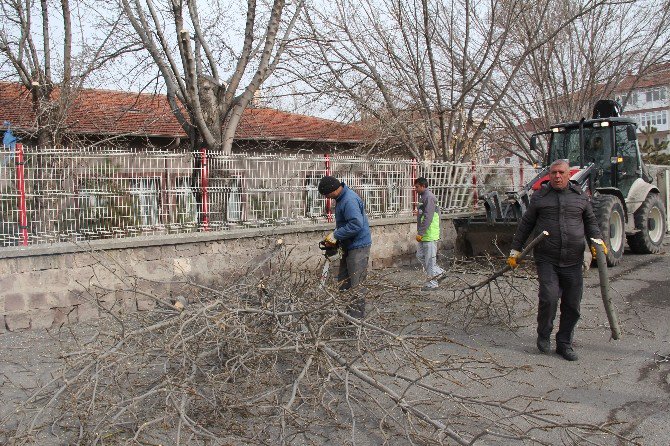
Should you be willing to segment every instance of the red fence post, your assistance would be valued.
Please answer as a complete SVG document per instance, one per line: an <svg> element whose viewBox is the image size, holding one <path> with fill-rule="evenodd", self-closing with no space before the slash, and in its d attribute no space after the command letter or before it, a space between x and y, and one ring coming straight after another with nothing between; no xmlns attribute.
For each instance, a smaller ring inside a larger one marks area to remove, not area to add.
<svg viewBox="0 0 670 446"><path fill-rule="evenodd" d="M25 191L24 159L23 149L22 144L18 143L17 142L15 151L17 160L16 162L17 176L17 187L19 194L18 200L19 210L19 216L18 220L19 226L19 231L22 239L21 243L24 247L28 245L27 218L26 200Z"/></svg>
<svg viewBox="0 0 670 446"><path fill-rule="evenodd" d="M474 159L471 164L472 168L472 176L473 198L473 208L476 209L478 208L478 195L477 186L476 165Z"/></svg>
<svg viewBox="0 0 670 446"><path fill-rule="evenodd" d="M331 209L331 199L327 198L326 199L326 213L328 223L333 221L333 215ZM331 163L330 156L327 152L325 155L325 175L328 176L331 174Z"/></svg>
<svg viewBox="0 0 670 446"><path fill-rule="evenodd" d="M519 182L519 186L514 189L520 190L524 185L524 170L523 161L520 160L519 165L520 163Z"/></svg>
<svg viewBox="0 0 670 446"><path fill-rule="evenodd" d="M209 230L208 229L208 186L208 162L207 157L206 148L202 148L200 153L201 157L201 181L202 203L202 223L205 231Z"/></svg>

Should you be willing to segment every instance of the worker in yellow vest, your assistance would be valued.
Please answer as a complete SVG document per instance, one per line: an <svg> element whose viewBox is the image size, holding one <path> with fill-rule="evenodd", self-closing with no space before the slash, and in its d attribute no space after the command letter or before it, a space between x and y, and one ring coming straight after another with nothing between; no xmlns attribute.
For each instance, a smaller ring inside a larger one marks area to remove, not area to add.
<svg viewBox="0 0 670 446"><path fill-rule="evenodd" d="M427 276L427 281L421 289L423 291L434 291L438 289L438 281L445 277L446 271L441 268L437 265L437 245L440 238L440 217L436 197L428 188L428 180L423 177L415 179L414 186L418 196L417 231L416 239L418 243L417 246L417 258L421 264Z"/></svg>

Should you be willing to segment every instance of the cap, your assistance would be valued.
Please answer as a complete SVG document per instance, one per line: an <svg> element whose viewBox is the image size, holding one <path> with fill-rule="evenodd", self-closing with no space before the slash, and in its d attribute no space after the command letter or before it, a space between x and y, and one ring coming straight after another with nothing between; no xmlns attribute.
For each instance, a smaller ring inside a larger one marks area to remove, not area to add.
<svg viewBox="0 0 670 446"><path fill-rule="evenodd" d="M332 176L323 176L319 182L318 187L318 192L322 195L326 195L338 189L341 185L340 181L336 178Z"/></svg>

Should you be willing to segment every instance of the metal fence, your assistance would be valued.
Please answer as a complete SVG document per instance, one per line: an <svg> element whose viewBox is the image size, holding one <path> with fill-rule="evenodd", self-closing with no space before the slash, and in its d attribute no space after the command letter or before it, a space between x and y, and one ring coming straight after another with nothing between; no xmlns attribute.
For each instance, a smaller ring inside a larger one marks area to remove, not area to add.
<svg viewBox="0 0 670 446"><path fill-rule="evenodd" d="M485 191L511 189L523 182L523 171L514 166L478 165L458 163L418 162L413 160L318 156L256 155L229 155L205 151L182 153L105 150L39 150L18 145L16 149L0 148L0 246L28 245L143 235L265 227L302 223L332 221L334 204L318 195L317 183L324 174L337 176L359 194L366 204L370 218L413 215L416 208L416 196L413 190L413 180L420 176L427 177L444 213L468 212L477 207L477 196Z"/></svg>

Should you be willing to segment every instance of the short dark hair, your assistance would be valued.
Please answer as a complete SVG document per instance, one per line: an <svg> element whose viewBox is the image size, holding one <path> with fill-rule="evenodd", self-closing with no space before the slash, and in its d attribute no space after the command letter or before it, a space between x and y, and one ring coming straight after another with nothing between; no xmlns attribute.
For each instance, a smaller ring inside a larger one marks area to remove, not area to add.
<svg viewBox="0 0 670 446"><path fill-rule="evenodd" d="M424 177L418 177L414 182L415 185L418 185L416 184L426 187L428 187L428 180Z"/></svg>
<svg viewBox="0 0 670 446"><path fill-rule="evenodd" d="M322 195L326 195L337 190L341 186L341 182L333 176L325 176L320 179L318 186L318 192Z"/></svg>

